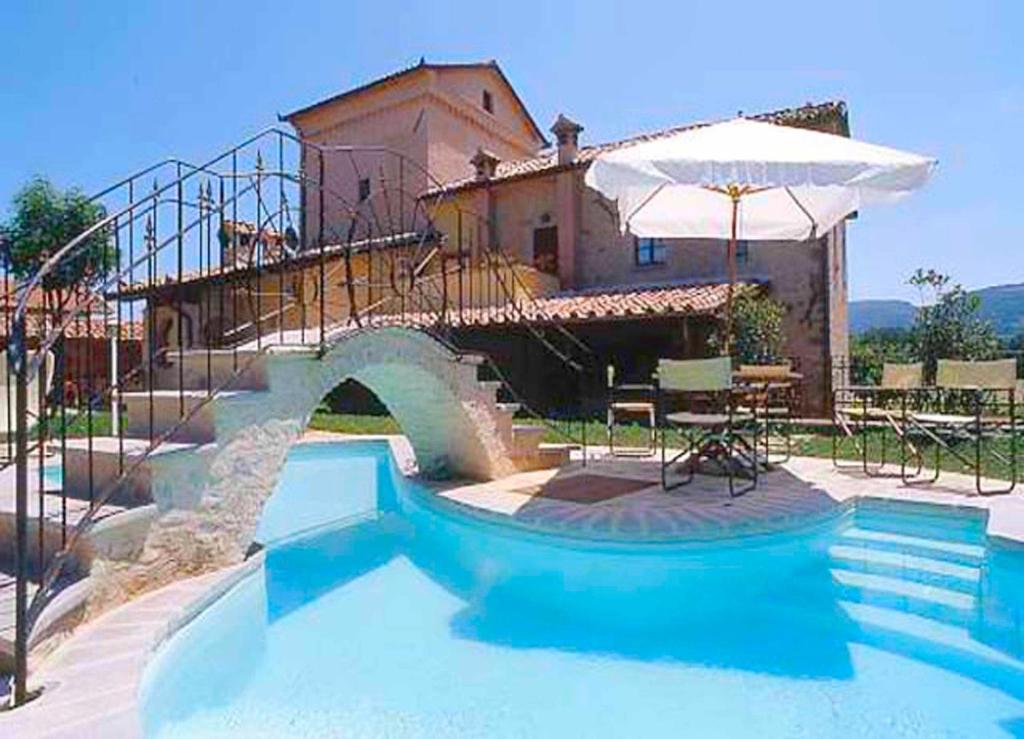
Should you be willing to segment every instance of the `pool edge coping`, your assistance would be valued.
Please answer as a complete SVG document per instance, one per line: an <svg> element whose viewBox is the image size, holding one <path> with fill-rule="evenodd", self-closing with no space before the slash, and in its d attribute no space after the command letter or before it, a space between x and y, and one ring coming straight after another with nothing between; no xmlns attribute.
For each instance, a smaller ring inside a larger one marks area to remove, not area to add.
<svg viewBox="0 0 1024 739"><path fill-rule="evenodd" d="M107 612L75 632L44 660L37 673L30 676L31 687L43 689L43 693L22 708L0 714L0 736L30 736L51 739L81 739L85 737L101 737L105 739L135 739L143 736L140 707L141 691L146 670L153 658L168 641L247 578L260 570L266 556L261 549L255 555L236 565L172 583ZM97 671L102 672L102 681L95 680Z"/></svg>

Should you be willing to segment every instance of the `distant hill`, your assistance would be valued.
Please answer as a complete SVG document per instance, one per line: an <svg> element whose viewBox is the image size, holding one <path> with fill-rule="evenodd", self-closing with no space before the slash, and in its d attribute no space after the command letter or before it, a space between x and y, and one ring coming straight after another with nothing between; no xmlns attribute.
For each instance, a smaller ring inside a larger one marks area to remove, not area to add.
<svg viewBox="0 0 1024 739"><path fill-rule="evenodd" d="M1024 333L1024 283L995 286L975 291L982 298L982 313L994 322L999 335L1013 336Z"/></svg>
<svg viewBox="0 0 1024 739"><path fill-rule="evenodd" d="M911 302L899 300L862 300L849 302L849 325L851 333L858 334L873 329L909 328L913 321L916 308Z"/></svg>
<svg viewBox="0 0 1024 739"><path fill-rule="evenodd" d="M1024 283L988 287L974 291L982 299L982 314L994 322L998 334L1005 336L1014 336L1024 332ZM910 328L917 308L910 301L894 300L862 300L849 302L849 321L851 333L857 334L875 328Z"/></svg>

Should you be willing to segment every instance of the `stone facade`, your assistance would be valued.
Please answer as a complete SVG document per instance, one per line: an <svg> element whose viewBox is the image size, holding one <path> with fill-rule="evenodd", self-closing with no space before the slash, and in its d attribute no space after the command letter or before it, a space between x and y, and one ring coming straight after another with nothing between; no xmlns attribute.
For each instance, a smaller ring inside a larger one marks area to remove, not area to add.
<svg viewBox="0 0 1024 739"><path fill-rule="evenodd" d="M614 205L584 185L585 165L602 150L628 145L631 140L596 147L580 145L581 126L561 115L552 128L558 146L546 151L530 117L495 65L456 65L455 69L425 65L326 101L289 117L302 139L315 143L381 144L407 155L435 176L417 181L435 193L443 182L456 210L487 220L486 233L473 234L478 240L491 241L525 264L551 269L536 262L535 246L541 229L557 229L557 287L563 291L655 283L725 281L725 241L667 239L664 264L637 265L633 236L620 231ZM828 371L832 357L847 353L845 223L818 239L800 243L761 242L746 244L738 276L761 282L787 306L787 351L808 379L805 389L806 412L824 413L830 390ZM801 107L755 117L765 120L848 136L846 108L840 103ZM339 178L337 186L349 193L357 188L351 168L341 164L330 176ZM481 110L481 90L493 90L494 113ZM436 220L450 237L458 229L442 212ZM492 171L477 171L472 162L486 152ZM449 248L459 239L452 236Z"/></svg>
<svg viewBox="0 0 1024 739"><path fill-rule="evenodd" d="M307 244L339 244L415 231L438 234L430 245L394 247L374 265L357 249L346 266L337 254L328 258L324 308L328 325L351 321L354 303L408 311L410 302L380 286L384 272L402 264L424 264L424 276L451 287L448 309L467 297L438 275L470 251L478 258L494 247L516 263L516 277L507 284L524 284L535 297L562 292L726 281L725 241L702 239L664 239L664 258L653 264L638 264L635 237L621 231L614 204L584 185L586 166L600 153L667 134L671 130L599 146L580 145L581 126L561 115L552 130L559 144L551 150L496 64L421 65L288 115L302 140L329 149L303 165L315 178L304 195ZM828 412L831 358L847 353L846 223L819 238L808 242L754 242L742 244L738 269L740 279L761 283L786 306L786 353L806 377L803 412L818 415ZM184 346L229 345L252 337L237 335L223 341L224 326L259 322L262 333L320 326L319 266L297 262L283 277L271 268L264 275L225 287L198 281L183 302L180 288L156 301L158 345L176 346L178 308L184 301ZM844 104L826 103L755 116L762 120L849 135ZM468 283L479 288L468 304L503 299L494 278L469 275ZM282 308L253 300L253 294L279 295L286 293ZM321 168L330 198L324 199L317 180ZM379 287L348 291L345 285L374 283ZM432 311L445 290L435 287ZM217 314L217 306L228 306L232 315ZM681 314L674 330L686 331ZM437 247L443 256L426 258Z"/></svg>
<svg viewBox="0 0 1024 739"><path fill-rule="evenodd" d="M481 147L503 160L530 157L547 142L496 64L421 64L410 69L287 115L302 140L321 147L344 146L381 146L388 152L340 151L324 154L325 183L338 198L324 205L326 224L348 220L347 206L368 207L375 197L382 198L378 185L383 180L407 194L401 198L406 223L411 220L417 195L442 183L474 175L470 160ZM307 198L306 231L314 233L319 222L319 198ZM321 162L309 151L303 160L304 170L315 176ZM359 180L369 180L370 196L365 203L359 192ZM395 221L402 221L395 212L396 198L392 194L390 203ZM484 108L485 93L490 103L491 111Z"/></svg>
<svg viewBox="0 0 1024 739"><path fill-rule="evenodd" d="M585 169L579 168L553 174L501 182L460 193L469 207L484 207L493 216L494 236L502 249L528 264L533 261L533 234L538 228L559 228L559 279L563 290L689 282L722 282L727 280L726 241L707 239L665 239L665 261L659 264L637 265L633 235L621 232L615 205L583 184ZM748 243L738 267L738 278L767 285L770 293L788 308L785 324L786 352L805 376L805 412L824 414L830 392L829 366L832 356L845 356L848 346L846 312L847 303L845 262L846 226L842 223L821 238L807 242L762 241ZM567 230L572 235L566 247L561 234Z"/></svg>

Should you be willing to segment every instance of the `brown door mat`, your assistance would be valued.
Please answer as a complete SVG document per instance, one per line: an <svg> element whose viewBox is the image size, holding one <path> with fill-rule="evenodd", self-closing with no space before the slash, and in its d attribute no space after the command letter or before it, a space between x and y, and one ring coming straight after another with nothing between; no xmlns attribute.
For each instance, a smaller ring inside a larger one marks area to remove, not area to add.
<svg viewBox="0 0 1024 739"><path fill-rule="evenodd" d="M589 504L601 502L656 485L656 482L627 478L589 474L579 474L571 476L553 479L542 486L533 488L528 491L540 497L570 502Z"/></svg>

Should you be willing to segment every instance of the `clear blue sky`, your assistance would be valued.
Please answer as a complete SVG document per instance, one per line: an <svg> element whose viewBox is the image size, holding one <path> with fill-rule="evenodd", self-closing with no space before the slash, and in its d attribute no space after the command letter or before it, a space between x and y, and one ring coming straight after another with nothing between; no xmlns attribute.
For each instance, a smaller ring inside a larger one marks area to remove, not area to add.
<svg viewBox="0 0 1024 739"><path fill-rule="evenodd" d="M496 58L544 129L562 110L585 125L584 141L597 142L697 119L716 118L834 98L848 101L854 137L938 156L941 168L928 188L900 205L868 210L850 228L851 289L854 297L916 297L904 280L918 266L935 266L971 287L1024 279L1024 1L918 2L863 0L853 3L763 1L610 3L599 0L544 2L324 2L144 2L60 3L43 0L4 0L0 12L5 44L0 70L0 209L27 178L37 173L90 191L168 155L198 160L274 122L277 115L419 60L460 61Z"/></svg>

